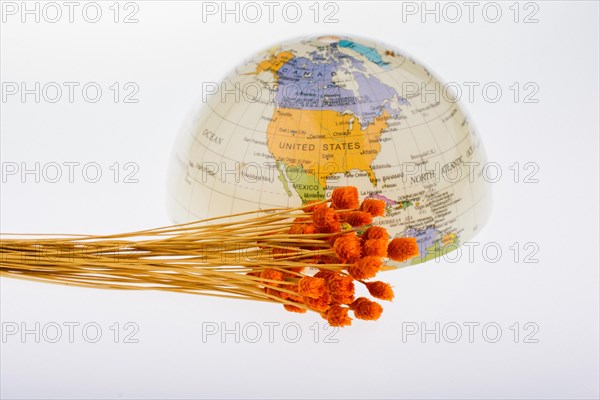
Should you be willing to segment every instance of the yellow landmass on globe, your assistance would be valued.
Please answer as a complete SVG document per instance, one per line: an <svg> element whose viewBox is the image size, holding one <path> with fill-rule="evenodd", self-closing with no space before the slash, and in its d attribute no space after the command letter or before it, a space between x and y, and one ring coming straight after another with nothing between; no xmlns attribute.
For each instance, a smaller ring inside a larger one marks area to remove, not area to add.
<svg viewBox="0 0 600 400"><path fill-rule="evenodd" d="M332 110L308 110L284 108L277 108L267 127L267 141L269 149L279 163L285 166L288 179L304 201L323 198L327 178L336 173L346 173L352 170L365 171L374 187L377 183L371 164L381 150L380 138L382 131L387 128L388 114L386 110L363 129L357 117L352 114L342 113Z"/></svg>

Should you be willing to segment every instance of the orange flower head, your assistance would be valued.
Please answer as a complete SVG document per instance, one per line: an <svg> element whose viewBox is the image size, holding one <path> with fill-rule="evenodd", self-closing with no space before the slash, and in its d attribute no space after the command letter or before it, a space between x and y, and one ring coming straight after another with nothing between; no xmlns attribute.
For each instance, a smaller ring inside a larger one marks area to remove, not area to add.
<svg viewBox="0 0 600 400"><path fill-rule="evenodd" d="M304 208L303 209L304 212L309 213L314 212L315 204L319 202L319 200L310 200L312 201L305 202L303 205Z"/></svg>
<svg viewBox="0 0 600 400"><path fill-rule="evenodd" d="M341 230L341 224L339 221L339 217L335 210L329 207L325 204L320 204L315 206L312 218L315 225L320 232L323 228L328 229L335 229L332 233Z"/></svg>
<svg viewBox="0 0 600 400"><path fill-rule="evenodd" d="M332 277L336 275L336 273L330 270L325 269L321 269L313 276L315 277L324 279L327 281Z"/></svg>
<svg viewBox="0 0 600 400"><path fill-rule="evenodd" d="M326 219L327 213L327 211L329 208L327 204L319 204L312 207L312 220L315 225L319 226L323 225L327 223Z"/></svg>
<svg viewBox="0 0 600 400"><path fill-rule="evenodd" d="M331 196L331 200L334 208L337 209L355 209L359 207L358 189L353 186L347 186L334 189Z"/></svg>
<svg viewBox="0 0 600 400"><path fill-rule="evenodd" d="M388 241L390 236L389 235L386 229L380 226L371 226L363 233L362 237L364 240L375 239L382 239L386 241L387 242Z"/></svg>
<svg viewBox="0 0 600 400"><path fill-rule="evenodd" d="M324 291L323 295L316 299L308 297L304 297L304 303L309 307L315 311L319 312L323 312L328 310L330 306L331 299L330 295L328 291Z"/></svg>
<svg viewBox="0 0 600 400"><path fill-rule="evenodd" d="M343 263L352 262L360 258L361 254L361 243L359 238L354 232L343 234L336 239L332 247L334 252L339 258Z"/></svg>
<svg viewBox="0 0 600 400"><path fill-rule="evenodd" d="M385 212L385 202L381 200L375 199L364 199L360 207L360 210L369 213L373 217L384 216Z"/></svg>
<svg viewBox="0 0 600 400"><path fill-rule="evenodd" d="M297 286L289 285L285 285L284 289L285 288L293 293L289 293L281 291L280 293L280 297L285 300L288 300L299 303L304 303L304 297L299 294L297 290Z"/></svg>
<svg viewBox="0 0 600 400"><path fill-rule="evenodd" d="M359 280L372 278L380 271L382 264L381 258L372 256L368 256L360 259L352 265L349 266L347 270L354 278Z"/></svg>
<svg viewBox="0 0 600 400"><path fill-rule="evenodd" d="M391 301L394 297L394 293L390 285L384 282L378 281L373 282L366 283L366 286L370 294L374 297L383 300Z"/></svg>
<svg viewBox="0 0 600 400"><path fill-rule="evenodd" d="M283 273L279 271L271 269L265 269L267 270L263 270L260 274L260 278L267 280L282 281L283 281ZM276 283L270 282L265 282L268 284L273 285L277 285Z"/></svg>
<svg viewBox="0 0 600 400"><path fill-rule="evenodd" d="M283 281L284 277L283 273L276 270L269 269L263 270L260 274L260 278L264 280ZM281 293L275 289L279 284L275 282L266 281L261 283L264 285L264 292L272 296L280 297Z"/></svg>
<svg viewBox="0 0 600 400"><path fill-rule="evenodd" d="M294 224L288 229L288 233L291 234L302 234L303 232L303 225L305 224Z"/></svg>
<svg viewBox="0 0 600 400"><path fill-rule="evenodd" d="M291 234L310 234L315 233L315 226L312 224L299 223L295 223L289 228L288 233Z"/></svg>
<svg viewBox="0 0 600 400"><path fill-rule="evenodd" d="M336 233L341 232L341 222L339 221L334 221L329 224L330 225L324 226L317 226L315 231L317 232L315 233Z"/></svg>
<svg viewBox="0 0 600 400"><path fill-rule="evenodd" d="M366 320L377 320L382 315L383 309L381 305L366 298L360 297L353 302L350 307L354 312L355 317L359 319Z"/></svg>
<svg viewBox="0 0 600 400"><path fill-rule="evenodd" d="M352 319L348 315L348 308L342 307L337 305L333 305L335 306L330 307L325 314L325 318L327 319L328 323L331 327L340 327L352 325L351 324Z"/></svg>
<svg viewBox="0 0 600 400"><path fill-rule="evenodd" d="M316 299L322 296L326 289L325 280L321 278L318 278L307 276L301 278L298 282L298 293L302 296L311 298Z"/></svg>
<svg viewBox="0 0 600 400"><path fill-rule="evenodd" d="M326 281L328 289L330 293L332 303L339 304L351 304L354 300L354 292L355 294L354 280L351 276L338 274L334 274L328 277Z"/></svg>
<svg viewBox="0 0 600 400"><path fill-rule="evenodd" d="M301 313L306 313L307 309L288 304L284 304L285 311L286 310L290 312Z"/></svg>
<svg viewBox="0 0 600 400"><path fill-rule="evenodd" d="M355 211L353 212L349 212L344 214L345 221L353 227L359 227L371 224L372 222L372 216L368 213L360 211Z"/></svg>
<svg viewBox="0 0 600 400"><path fill-rule="evenodd" d="M416 238L407 237L405 238L396 238L391 241L388 246L388 257L395 261L403 262L408 260L419 255L419 250Z"/></svg>
<svg viewBox="0 0 600 400"><path fill-rule="evenodd" d="M363 242L362 253L365 257L366 256L387 257L387 247L388 243L387 240L379 239L370 239Z"/></svg>
<svg viewBox="0 0 600 400"><path fill-rule="evenodd" d="M350 309L354 310L355 308L363 302L370 301L368 298L364 297L359 297L349 305Z"/></svg>
<svg viewBox="0 0 600 400"><path fill-rule="evenodd" d="M314 224L306 224L302 225L302 233L305 234L313 234L316 232L316 228Z"/></svg>
<svg viewBox="0 0 600 400"><path fill-rule="evenodd" d="M265 287L263 291L269 295L277 297L282 297L282 292L279 291L279 290L268 287ZM276 284L269 283L270 285L274 285L278 286Z"/></svg>

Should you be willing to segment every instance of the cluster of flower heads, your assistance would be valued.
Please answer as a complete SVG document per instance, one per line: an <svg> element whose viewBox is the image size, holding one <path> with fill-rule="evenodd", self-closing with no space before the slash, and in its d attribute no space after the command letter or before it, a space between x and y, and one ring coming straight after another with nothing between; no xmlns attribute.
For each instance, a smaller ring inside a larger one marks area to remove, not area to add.
<svg viewBox="0 0 600 400"><path fill-rule="evenodd" d="M419 255L416 238L395 238L390 241L390 236L383 227L372 225L373 219L384 215L385 204L382 200L366 199L359 203L358 189L350 186L335 189L329 201L307 204L304 210L306 215L296 219L288 232L291 235L312 235L299 237L321 238L327 245L320 249L310 265L317 268L313 275L304 274L301 267L290 268L288 273L275 269L266 269L257 274L260 278L266 293L275 298L281 299L286 310L293 312L304 313L308 310L315 311L325 318L331 326L346 326L351 324L350 310L356 319L369 320L377 320L384 310L380 304L365 297L355 297L355 282L363 284L372 297L382 300L391 301L395 295L389 284L379 281L366 281L375 277L382 268L386 257L400 263Z"/></svg>

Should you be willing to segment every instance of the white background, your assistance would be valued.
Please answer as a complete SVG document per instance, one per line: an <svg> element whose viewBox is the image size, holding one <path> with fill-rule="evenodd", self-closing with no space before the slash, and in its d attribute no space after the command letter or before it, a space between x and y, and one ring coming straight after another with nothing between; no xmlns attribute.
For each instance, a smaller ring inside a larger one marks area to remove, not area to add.
<svg viewBox="0 0 600 400"><path fill-rule="evenodd" d="M331 33L365 36L395 46L425 64L447 82L479 82L472 100L464 92L461 102L480 132L490 160L502 166L502 179L493 185L495 202L491 221L475 240L480 243L471 260L465 251L457 262L443 260L389 273L384 278L395 286L397 297L377 323L360 322L333 334L318 316L288 314L275 305L150 292L123 292L73 288L7 279L0 280L2 329L40 327L39 344L34 334L5 336L0 348L1 398L188 398L192 397L307 398L599 398L598 152L599 116L598 2L543 2L516 5L520 12L516 23L513 2L498 2L502 15L497 23L492 8L486 16L481 2L469 23L468 6L458 1L463 18L453 24L454 11L439 4L440 16L407 13L407 2L337 2L336 23L324 23L324 4L316 24L310 2L299 4L303 13L299 23L287 22L277 7L272 24L265 13L258 23L207 15L203 23L202 2L136 1L138 23L125 24L120 20L133 9L120 4L119 23L113 22L112 2L99 2L103 15L97 24L84 21L81 2L70 24L66 5L60 22L34 21L35 16L4 13L0 31L1 83L70 82L97 82L104 91L98 103L87 102L76 88L73 104L65 96L56 103L16 95L3 98L1 105L1 157L3 166L74 162L99 164L103 174L99 183L87 183L78 168L71 184L65 174L57 184L19 173L5 177L1 187L1 232L109 233L170 224L165 208L167 169L172 145L183 121L201 96L202 82L217 82L237 64L265 47L296 36ZM112 83L139 85L138 103L113 102ZM114 164L136 163L138 183L126 183L108 167ZM497 243L504 253L498 262L487 262L480 249L485 243ZM480 86L495 81L504 90L497 103L483 97ZM402 337L411 324L433 330L440 323L439 344L433 334ZM234 334L206 336L208 326L235 330L239 322L239 344ZM138 327L137 343L124 343L127 321ZM524 103L526 82L537 84L536 103ZM536 183L524 183L526 162L537 164ZM98 343L87 343L95 331L81 332L87 322L103 329ZM525 263L525 244L531 242L539 249L532 259L538 263ZM494 329L481 332L487 322L502 329L502 336L493 344ZM56 344L48 341L54 337L53 323L62 326L62 336ZM462 338L452 344L455 323L462 327ZM516 182L510 166L517 162L522 170ZM479 323L470 342L467 322ZM514 81L521 86L521 98L514 102ZM77 322L71 344L66 324ZM516 261L510 246L516 242L521 249ZM114 322L119 323L120 338L114 344ZM257 343L250 342L256 335L256 323L263 331ZM525 343L525 335L539 328L531 338L538 343ZM276 324L270 341L268 323ZM527 15L538 22L523 23ZM520 334L515 344L515 321Z"/></svg>

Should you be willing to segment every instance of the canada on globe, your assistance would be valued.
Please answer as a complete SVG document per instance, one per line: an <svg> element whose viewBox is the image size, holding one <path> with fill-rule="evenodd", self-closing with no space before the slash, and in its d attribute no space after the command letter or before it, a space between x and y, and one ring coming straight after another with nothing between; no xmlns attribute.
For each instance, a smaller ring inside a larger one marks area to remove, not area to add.
<svg viewBox="0 0 600 400"><path fill-rule="evenodd" d="M224 215L277 207L298 206L309 201L327 198L334 188L349 185L359 187L361 197L384 200L387 213L375 222L387 228L393 237L417 237L420 255L405 263L391 263L397 267L419 263L444 255L470 239L483 227L491 212L491 191L483 173L486 161L484 148L472 125L449 90L426 68L401 52L388 46L365 39L336 36L321 36L288 41L272 47L239 66L219 84L205 85L202 104L184 128L176 145L169 174L169 211L175 222L180 223Z"/></svg>

